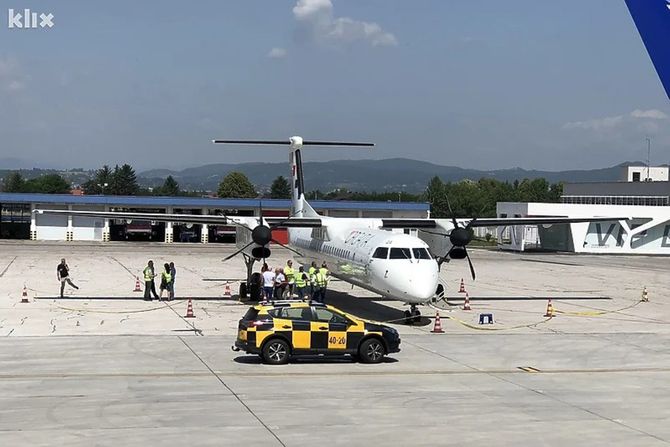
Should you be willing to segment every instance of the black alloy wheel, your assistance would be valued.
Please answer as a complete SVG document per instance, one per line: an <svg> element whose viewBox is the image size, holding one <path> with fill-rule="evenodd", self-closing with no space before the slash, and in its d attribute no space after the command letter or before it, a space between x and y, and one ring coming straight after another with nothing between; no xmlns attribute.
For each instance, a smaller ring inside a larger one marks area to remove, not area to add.
<svg viewBox="0 0 670 447"><path fill-rule="evenodd" d="M375 338L368 338L361 343L359 350L359 357L363 363L380 363L385 355L385 349L383 343L379 339Z"/></svg>
<svg viewBox="0 0 670 447"><path fill-rule="evenodd" d="M280 338L274 338L265 343L263 347L262 354L264 361L269 364L276 365L285 364L289 361L290 349L288 343Z"/></svg>

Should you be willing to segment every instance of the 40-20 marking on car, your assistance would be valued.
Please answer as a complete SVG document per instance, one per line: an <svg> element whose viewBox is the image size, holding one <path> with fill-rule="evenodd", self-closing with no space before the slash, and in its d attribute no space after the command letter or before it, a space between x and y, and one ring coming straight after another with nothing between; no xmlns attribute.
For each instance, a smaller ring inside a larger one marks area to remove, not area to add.
<svg viewBox="0 0 670 447"><path fill-rule="evenodd" d="M333 336L329 338L329 344L332 345L346 345L346 337L341 337Z"/></svg>

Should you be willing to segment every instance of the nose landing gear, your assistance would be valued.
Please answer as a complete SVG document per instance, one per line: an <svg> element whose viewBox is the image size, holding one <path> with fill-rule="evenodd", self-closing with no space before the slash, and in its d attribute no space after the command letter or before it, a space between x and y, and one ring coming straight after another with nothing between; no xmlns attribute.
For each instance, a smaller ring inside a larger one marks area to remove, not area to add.
<svg viewBox="0 0 670 447"><path fill-rule="evenodd" d="M421 314L419 310L416 305L417 304L411 304L409 310L405 310L404 314L405 316L405 323L409 325L412 325L416 323L419 323L421 319Z"/></svg>

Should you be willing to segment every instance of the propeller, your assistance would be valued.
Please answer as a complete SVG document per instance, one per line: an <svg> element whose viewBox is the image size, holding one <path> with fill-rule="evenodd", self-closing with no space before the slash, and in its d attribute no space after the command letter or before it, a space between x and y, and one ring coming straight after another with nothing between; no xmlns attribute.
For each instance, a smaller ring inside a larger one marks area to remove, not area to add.
<svg viewBox="0 0 670 447"><path fill-rule="evenodd" d="M293 216L289 216L284 220L272 225L266 225L263 216L262 200L259 200L260 220L260 224L252 229L245 227L251 231L252 241L223 260L226 261L236 256L241 253L249 247L255 244L258 245L252 249L252 256L257 259L262 259L265 264L265 259L270 257L271 251L268 246L272 242L302 257L302 253L278 241L272 237L272 227L281 227Z"/></svg>
<svg viewBox="0 0 670 447"><path fill-rule="evenodd" d="M478 219L475 217L465 226L461 226L457 220L454 214L447 196L445 195L447 205L454 228L448 233L441 233L420 229L426 233L448 237L452 246L444 256L438 258L438 268L445 262L447 262L451 259L467 259L473 280L477 279L474 267L469 255L466 247L473 239L473 235L470 230L472 224Z"/></svg>

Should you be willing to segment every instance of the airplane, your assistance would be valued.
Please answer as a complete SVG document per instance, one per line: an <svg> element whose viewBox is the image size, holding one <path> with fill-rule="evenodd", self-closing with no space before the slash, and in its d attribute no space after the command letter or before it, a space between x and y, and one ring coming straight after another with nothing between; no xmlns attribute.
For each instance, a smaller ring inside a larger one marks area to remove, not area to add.
<svg viewBox="0 0 670 447"><path fill-rule="evenodd" d="M659 77L669 98L670 98L670 52L668 49L668 42L670 42L670 0L625 0L628 8Z"/></svg>
<svg viewBox="0 0 670 447"><path fill-rule="evenodd" d="M297 261L304 265L327 263L331 276L381 295L385 298L399 300L409 305L410 309L405 312L406 322L415 321L421 316L417 306L429 302L443 293L444 289L438 278L441 264L452 259L467 259L474 279L475 272L466 247L472 240L471 228L478 226L537 225L621 220L626 218L599 217L591 218L546 217L534 218L411 219L399 218L339 218L319 215L306 200L302 163L302 148L310 146L373 147L373 143L325 141L308 141L297 135L285 140L212 140L218 144L255 145L288 145L292 198L290 214L288 218L262 216L255 217L118 212L79 211L38 209L33 212L41 214L61 214L99 218L160 221L164 222L235 226L237 251L224 259L225 261L242 254L246 267L246 281L240 284L240 299L246 298L252 278L254 264L271 256L270 244L275 243L293 252ZM287 228L289 237L288 246L273 239L271 231L276 228ZM414 228L424 233L430 244L418 237L389 230Z"/></svg>

